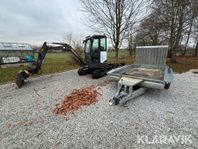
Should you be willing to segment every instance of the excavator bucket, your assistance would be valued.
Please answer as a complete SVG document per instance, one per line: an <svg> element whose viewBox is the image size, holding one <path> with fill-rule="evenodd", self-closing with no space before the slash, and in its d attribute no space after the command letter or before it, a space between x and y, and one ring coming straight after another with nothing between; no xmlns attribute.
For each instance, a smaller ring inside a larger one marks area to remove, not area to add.
<svg viewBox="0 0 198 149"><path fill-rule="evenodd" d="M21 72L19 72L16 77L16 84L18 88L21 88L23 86L25 78Z"/></svg>

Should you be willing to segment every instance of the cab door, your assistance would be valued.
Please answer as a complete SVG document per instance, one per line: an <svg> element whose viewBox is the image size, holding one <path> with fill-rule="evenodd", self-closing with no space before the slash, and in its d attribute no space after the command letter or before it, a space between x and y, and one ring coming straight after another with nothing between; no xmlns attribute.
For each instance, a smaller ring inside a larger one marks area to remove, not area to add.
<svg viewBox="0 0 198 149"><path fill-rule="evenodd" d="M101 38L100 39L100 63L106 63L107 61L107 38L105 37Z"/></svg>
<svg viewBox="0 0 198 149"><path fill-rule="evenodd" d="M91 62L91 40L90 39L88 40L84 43L85 48L84 46L85 50L85 60L87 64L90 64Z"/></svg>
<svg viewBox="0 0 198 149"><path fill-rule="evenodd" d="M100 63L100 53L99 42L99 38L93 38L92 42L91 55L92 63Z"/></svg>

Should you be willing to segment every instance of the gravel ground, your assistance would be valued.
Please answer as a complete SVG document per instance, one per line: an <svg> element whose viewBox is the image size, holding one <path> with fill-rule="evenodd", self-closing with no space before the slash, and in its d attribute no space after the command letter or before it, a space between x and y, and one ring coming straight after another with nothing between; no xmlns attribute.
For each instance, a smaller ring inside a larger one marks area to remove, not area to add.
<svg viewBox="0 0 198 149"><path fill-rule="evenodd" d="M67 115L66 117L55 115L51 111L55 104L59 103L72 89L79 88L95 84L99 84L104 80L108 80L108 76L96 81L88 76L78 77L76 70L34 78L29 80L22 89L17 89L14 83L5 84L0 86L0 148L22 148L26 149L33 148L84 148L198 148L198 75L189 72L181 74L175 74L174 80L170 89L162 91L154 90L149 90L143 95L132 100L125 106L108 106L108 100L113 96L116 91L116 83L111 83L101 87L103 94L95 105L84 107ZM172 137L189 137L192 142L188 141L184 144L181 140L165 143L156 142L155 137L159 140L162 135L170 139ZM144 135L144 139L139 140ZM148 142L145 138L148 137Z"/></svg>

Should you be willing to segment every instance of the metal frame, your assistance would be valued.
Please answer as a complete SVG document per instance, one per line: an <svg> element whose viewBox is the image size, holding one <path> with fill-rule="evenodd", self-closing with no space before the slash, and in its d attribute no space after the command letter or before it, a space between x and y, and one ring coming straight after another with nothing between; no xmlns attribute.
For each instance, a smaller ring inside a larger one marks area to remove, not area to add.
<svg viewBox="0 0 198 149"><path fill-rule="evenodd" d="M168 46L142 46L136 48L136 54L135 63L131 65L129 65L119 68L114 69L108 72L108 75L112 78L119 80L118 83L117 91L114 97L109 102L110 105L124 104L125 103L129 100L138 96L144 93L147 89L147 88L160 89L169 88L171 82L173 78L173 73L172 69L167 66L166 63L166 59L168 51ZM136 75L131 74L133 73L128 73L128 69L129 70L135 68L144 68L155 69L159 70L162 74L164 79L149 78ZM168 87L166 86L169 85Z"/></svg>

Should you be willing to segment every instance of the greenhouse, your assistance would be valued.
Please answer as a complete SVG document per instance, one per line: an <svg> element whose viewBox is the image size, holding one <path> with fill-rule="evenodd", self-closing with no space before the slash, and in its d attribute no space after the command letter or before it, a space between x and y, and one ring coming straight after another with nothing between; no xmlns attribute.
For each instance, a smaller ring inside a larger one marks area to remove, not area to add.
<svg viewBox="0 0 198 149"><path fill-rule="evenodd" d="M34 53L34 51L30 44L26 43L20 43L4 42L0 42L0 60L1 64L8 63L13 63L22 62L33 61Z"/></svg>

